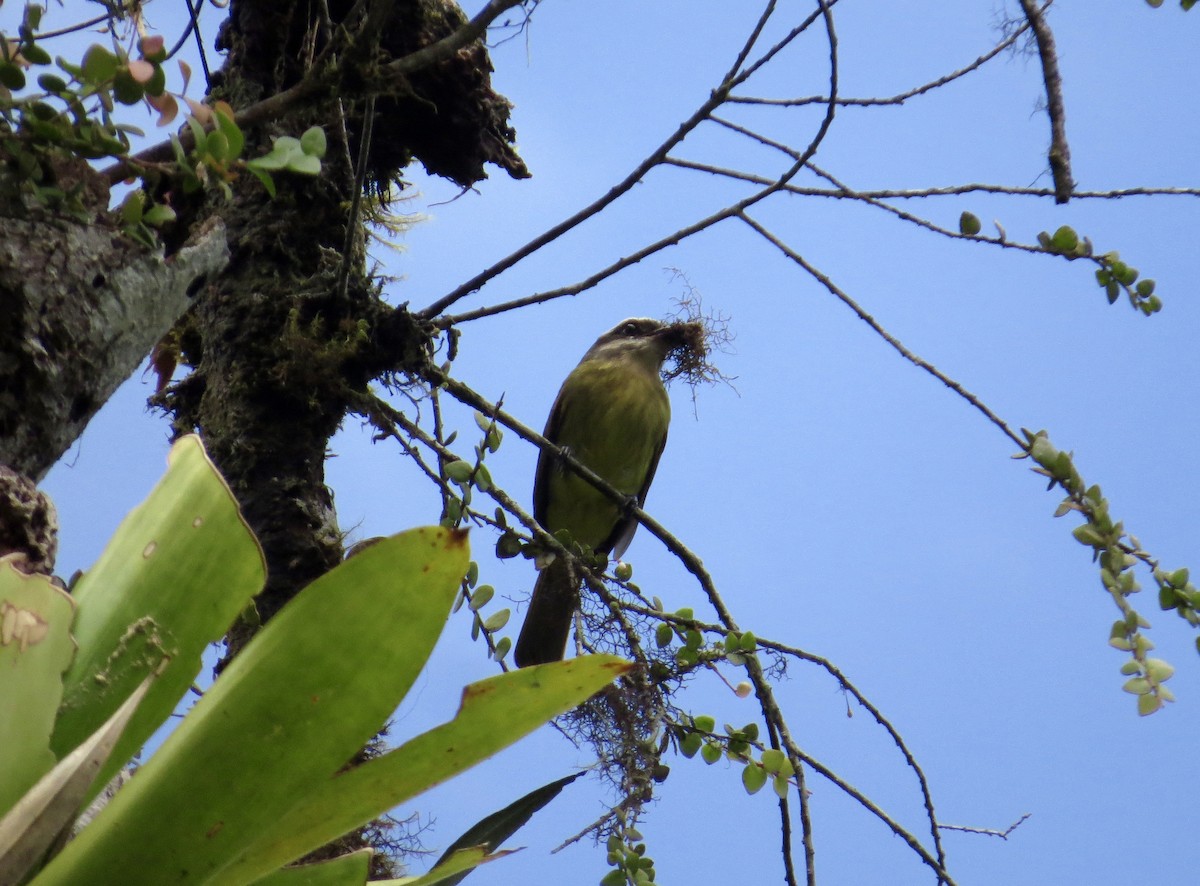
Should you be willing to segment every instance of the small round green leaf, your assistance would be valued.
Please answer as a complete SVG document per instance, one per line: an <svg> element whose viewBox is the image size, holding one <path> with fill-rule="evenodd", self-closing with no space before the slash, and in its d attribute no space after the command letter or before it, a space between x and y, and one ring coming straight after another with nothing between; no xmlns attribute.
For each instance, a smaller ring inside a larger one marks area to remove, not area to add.
<svg viewBox="0 0 1200 886"><path fill-rule="evenodd" d="M742 782L747 793L752 795L758 792L765 784L769 775L764 768L753 763L749 763L744 768L742 774Z"/></svg>
<svg viewBox="0 0 1200 886"><path fill-rule="evenodd" d="M42 73L37 79L39 87L49 93L60 93L66 91L67 87L67 82L60 77L52 73Z"/></svg>
<svg viewBox="0 0 1200 886"><path fill-rule="evenodd" d="M1142 695L1151 691L1151 685L1147 679L1143 677L1133 677L1125 682L1122 687L1123 691L1131 694Z"/></svg>
<svg viewBox="0 0 1200 886"><path fill-rule="evenodd" d="M292 157L289 161L286 168L293 173L314 176L319 175L321 168L321 163L319 158L313 155L305 154L301 154Z"/></svg>
<svg viewBox="0 0 1200 886"><path fill-rule="evenodd" d="M787 776L780 774L772 777L772 786L775 793L781 800L786 800L791 786Z"/></svg>
<svg viewBox="0 0 1200 886"><path fill-rule="evenodd" d="M492 599L494 595L494 587L490 585L482 585L475 589L472 595L469 607L472 611L478 611Z"/></svg>
<svg viewBox="0 0 1200 886"><path fill-rule="evenodd" d="M0 61L0 85L8 88L12 90L18 90L24 88L26 81L24 73L16 64L5 61Z"/></svg>
<svg viewBox="0 0 1200 886"><path fill-rule="evenodd" d="M20 48L21 55L28 63L39 65L47 65L51 63L52 59L51 55L42 47L32 43L24 43Z"/></svg>
<svg viewBox="0 0 1200 886"><path fill-rule="evenodd" d="M511 615L511 610L506 608L496 612L492 615L483 623L483 627L488 631L493 633L502 629L507 623Z"/></svg>
<svg viewBox="0 0 1200 886"><path fill-rule="evenodd" d="M780 749L770 748L763 752L761 760L763 768L770 774L774 775L780 772L783 765L787 760L785 755Z"/></svg>
<svg viewBox="0 0 1200 886"><path fill-rule="evenodd" d="M498 557L502 559L508 559L516 556L520 554L522 549L522 543L520 538L512 531L508 531L501 535L496 544L496 552Z"/></svg>
<svg viewBox="0 0 1200 886"><path fill-rule="evenodd" d="M113 95L119 103L126 105L134 105L141 101L145 93L142 85L132 75L127 68L123 68L118 71L113 80Z"/></svg>
<svg viewBox="0 0 1200 886"><path fill-rule="evenodd" d="M1073 251L1078 244L1078 236L1072 228L1064 225L1058 228L1051 239L1051 246L1055 251L1065 253Z"/></svg>
<svg viewBox="0 0 1200 886"><path fill-rule="evenodd" d="M1164 660L1155 658L1148 658L1145 662L1146 669L1149 677L1157 683L1164 682L1172 677L1175 671L1174 667L1169 663Z"/></svg>
<svg viewBox="0 0 1200 886"><path fill-rule="evenodd" d="M466 484L470 478L474 468L470 463L460 459L445 463L445 475L452 481L460 485Z"/></svg>
<svg viewBox="0 0 1200 886"><path fill-rule="evenodd" d="M321 127L313 126L304 132L300 139L300 146L304 153L319 160L325 156L327 146L325 133Z"/></svg>

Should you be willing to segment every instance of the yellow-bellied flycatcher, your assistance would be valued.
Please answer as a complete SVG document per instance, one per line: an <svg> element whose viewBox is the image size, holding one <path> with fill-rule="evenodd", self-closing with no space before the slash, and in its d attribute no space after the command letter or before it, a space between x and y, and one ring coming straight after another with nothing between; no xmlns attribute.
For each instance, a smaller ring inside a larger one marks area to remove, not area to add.
<svg viewBox="0 0 1200 886"><path fill-rule="evenodd" d="M617 489L643 505L665 443L670 419L670 402L660 374L666 356L685 342L680 324L668 325L652 319L636 318L623 321L598 339L563 383L542 434ZM561 459L542 451L537 464L534 492L534 518L550 534L566 529L576 543L619 558L633 537L638 522L623 507L592 486ZM514 659L518 667L561 660L579 598L582 575L570 558L558 556L542 570L537 580L527 614L515 648Z"/></svg>

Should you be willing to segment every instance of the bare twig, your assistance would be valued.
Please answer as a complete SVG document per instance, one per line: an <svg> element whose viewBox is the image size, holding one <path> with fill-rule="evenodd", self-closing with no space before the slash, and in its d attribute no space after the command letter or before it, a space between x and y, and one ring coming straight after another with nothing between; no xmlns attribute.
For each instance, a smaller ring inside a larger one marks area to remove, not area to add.
<svg viewBox="0 0 1200 886"><path fill-rule="evenodd" d="M867 203L933 232L952 238L988 243L1006 248L1044 254L1045 250L1033 244L1022 244L997 236L969 235L940 226L923 218L884 203L871 192L855 190L841 184L814 165L809 164L810 170L838 185L833 189L808 187L790 184L783 189L786 193L798 196L816 196L837 198ZM751 173L670 157L668 162L681 167L759 185L769 181L766 177ZM762 143L769 144L769 139L761 138ZM742 129L731 124L731 128Z"/></svg>
<svg viewBox="0 0 1200 886"><path fill-rule="evenodd" d="M1030 25L1026 22L1017 28L1001 42L969 64L934 80L890 97L838 98L837 105L844 107L860 107L902 105L908 100L935 90L965 76L978 69L1016 42L1019 36L1025 32ZM727 101L731 103L790 107L828 103L829 96L811 96L788 99L765 98L731 95Z"/></svg>
<svg viewBox="0 0 1200 886"><path fill-rule="evenodd" d="M602 196L463 283L421 311L420 316L427 319L436 317L457 302L562 235L603 210L629 191L653 169L663 164L667 155L704 121L727 99L730 91L743 83L768 60L788 45L824 14L838 0L821 0L819 9L795 27L753 64L736 74L727 75L708 97L669 137L645 158L623 179ZM630 260L622 260L594 277L596 282L582 282L579 289L566 288L510 301L501 305L440 319L437 326L444 328L454 322L461 322L570 294L575 294L634 262ZM639 251L638 260L731 216L733 212L723 212L676 232ZM738 53L739 62L747 56L757 41L774 4L772 0ZM810 157L825 136L834 116L837 102L829 101L824 119L805 153ZM780 177L775 187L762 191L749 205L777 190L800 170L799 166ZM836 96L836 64L831 72L831 95Z"/></svg>
<svg viewBox="0 0 1200 886"><path fill-rule="evenodd" d="M1025 813L1016 821L1003 831L969 826L951 825L938 825L941 829L949 831L956 831L974 834L993 836L1006 840L1013 831L1031 817L1032 813Z"/></svg>
<svg viewBox="0 0 1200 886"><path fill-rule="evenodd" d="M1055 188L1055 202L1062 204L1070 200L1074 187L1070 165L1070 152L1065 129L1065 110L1062 92L1062 80L1059 70L1054 37L1043 15L1045 7L1039 8L1035 0L1019 0L1025 16L1035 35L1046 89L1047 109L1051 124L1051 144L1048 155L1048 159Z"/></svg>
<svg viewBox="0 0 1200 886"><path fill-rule="evenodd" d="M789 184L784 190L794 195L846 199L921 199L977 193L1043 198L1055 196L1054 189L979 183L968 183L939 187L900 189L873 189L853 190L838 188L833 189ZM1134 187L1105 190L1077 191L1072 194L1072 199L1113 200L1135 197L1186 196L1200 198L1200 188L1172 187ZM670 156L664 162L678 167L736 179L759 185L768 183L770 179L756 174Z"/></svg>
<svg viewBox="0 0 1200 886"><path fill-rule="evenodd" d="M114 17L113 13L107 12L100 15L59 29L35 33L35 39L41 41L47 41L61 36L86 30L101 23L108 22L110 30Z"/></svg>
<svg viewBox="0 0 1200 886"><path fill-rule="evenodd" d="M944 867L945 861L938 831L941 826L937 820L930 788L924 772L898 730L852 681L834 664L826 658L791 645L782 643L756 634L756 646L818 666L834 678L841 690L853 698L887 733L902 754L906 764L915 774L921 791L939 861ZM683 627L724 636L729 632L720 625L695 619L684 619L679 616L626 602L625 609L643 616L678 624Z"/></svg>
<svg viewBox="0 0 1200 886"><path fill-rule="evenodd" d="M909 362L932 375L978 410L1020 448L1025 449L1027 444L1011 427L976 396L956 381L910 350L884 328L881 324L829 278L762 225L747 215L742 214L741 218L753 229L811 275L833 295L845 304L862 320Z"/></svg>

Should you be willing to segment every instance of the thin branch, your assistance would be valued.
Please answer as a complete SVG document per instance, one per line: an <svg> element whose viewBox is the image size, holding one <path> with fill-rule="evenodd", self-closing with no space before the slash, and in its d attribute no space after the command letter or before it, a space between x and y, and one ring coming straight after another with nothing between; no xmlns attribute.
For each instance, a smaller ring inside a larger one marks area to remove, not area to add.
<svg viewBox="0 0 1200 886"><path fill-rule="evenodd" d="M352 409L380 432L376 440L389 437L395 440L414 461L422 472L438 487L443 497L450 491L446 479L428 465L417 448L402 436L397 429L397 425L403 427L406 433L420 440L436 452L434 448L435 441L416 425L384 401L373 395L364 395L359 402L353 405Z"/></svg>
<svg viewBox="0 0 1200 886"><path fill-rule="evenodd" d="M1065 129L1065 110L1062 92L1062 80L1059 70L1054 37L1043 15L1044 7L1039 9L1034 0L1019 0L1026 18L1034 33L1042 67L1047 99L1047 109L1051 124L1051 144L1048 155L1048 159L1055 188L1055 202L1062 204L1068 202L1074 188L1070 165L1070 152Z"/></svg>
<svg viewBox="0 0 1200 886"><path fill-rule="evenodd" d="M1022 450L1028 447L1026 443L1011 427L976 396L959 383L907 348L826 275L793 250L767 229L749 216L741 214L743 221L811 275L834 296L845 304L862 320L909 362L932 375L978 410L993 424Z"/></svg>
<svg viewBox="0 0 1200 886"><path fill-rule="evenodd" d="M889 735L903 756L906 764L915 774L921 791L939 865L944 868L946 860L938 829L942 827L938 822L929 785L925 773L896 728L868 698L830 661L794 647L756 636L757 645L819 665L836 680L843 690L851 695Z"/></svg>
<svg viewBox="0 0 1200 886"><path fill-rule="evenodd" d="M955 882L941 864L904 828L894 820L868 797L818 761L801 750L785 731L785 743L789 749L789 756L793 755L808 765L878 818L897 836L905 842L935 873L946 886L955 886ZM781 719L783 714L776 708L778 714Z"/></svg>
<svg viewBox="0 0 1200 886"><path fill-rule="evenodd" d="M925 94L961 78L978 69L1009 47L1028 29L1029 23L1025 22L1001 42L969 64L939 78L890 97L838 98L837 105L844 107L860 107L902 105L909 99ZM812 96L784 99L731 95L727 101L738 104L792 107L828 103L829 96Z"/></svg>
<svg viewBox="0 0 1200 886"><path fill-rule="evenodd" d="M800 812L802 845L804 849L805 857L806 881L809 886L816 886L815 853L811 812L804 768L799 763L801 758L790 737L781 712L775 704L775 710L778 711L781 742L794 766ZM747 660L753 662L753 666L746 669L751 676L757 672L757 679L766 684L766 679L756 658L752 656ZM771 692L768 696L774 706L774 696Z"/></svg>
<svg viewBox="0 0 1200 886"><path fill-rule="evenodd" d="M794 886L797 882L791 848L792 838L792 832L790 811L786 797L780 797L778 801L780 816L781 853L783 858L785 881L789 886Z"/></svg>
<svg viewBox="0 0 1200 886"><path fill-rule="evenodd" d="M790 193L802 196L813 196L846 199L917 199L978 193L1045 198L1056 195L1053 189L978 183L967 183L940 187L909 189L872 189L854 190L811 187L790 184L784 189ZM1200 188L1170 187L1135 187L1106 190L1077 191L1072 194L1072 199L1114 200L1132 197L1171 196L1200 197ZM760 175L671 156L664 161L668 165L736 179L760 185L771 180Z"/></svg>
<svg viewBox="0 0 1200 886"><path fill-rule="evenodd" d="M744 82L768 60L805 30L838 0L820 0L820 10L812 14L748 68L735 76L727 76L698 108L661 144L645 158L623 179L602 196L469 279L419 312L421 319L435 318L452 305L570 230L602 211L634 187L655 167L663 164L667 155L728 98L730 90ZM558 290L508 302L490 309L482 309L439 320L438 327L445 328L453 322L462 322L581 291L595 282L574 291ZM707 220L708 224L697 223L640 251L642 258L729 216L718 213ZM837 102L827 102L826 115L806 154L810 156L823 139L833 118ZM759 37L766 19L761 16L737 56L744 59ZM831 96L837 93L836 37L833 41L835 62L831 69ZM779 186L800 171L798 166L780 178ZM617 262L611 273L634 262Z"/></svg>
<svg viewBox="0 0 1200 886"><path fill-rule="evenodd" d="M572 845L580 841L588 835L597 831L610 821L614 821L617 816L617 808L612 808L598 819L579 831L568 837L559 844L550 850L550 854L555 854Z"/></svg>
<svg viewBox="0 0 1200 886"><path fill-rule="evenodd" d="M606 279L654 254L720 222L737 215L742 204L735 204L674 232L614 262L586 278L573 284L453 315L442 316L433 322L436 327L446 329L466 322L567 296L574 296L594 287ZM756 202L777 189L773 183L746 201L747 205ZM425 316L439 302L420 314Z"/></svg>
<svg viewBox="0 0 1200 886"><path fill-rule="evenodd" d="M44 41L85 30L99 24L109 22L108 27L104 30L111 30L113 15L110 11L93 18L51 31L40 32L34 35L35 40Z"/></svg>
<svg viewBox="0 0 1200 886"><path fill-rule="evenodd" d="M1031 817L1032 813L1025 813L1005 830L988 829L969 826L951 825L938 825L944 830L961 832L999 837L1000 839L1007 840L1013 831Z"/></svg>
<svg viewBox="0 0 1200 886"><path fill-rule="evenodd" d="M1006 248L1044 255L1051 255L1039 245L1027 244L1008 240L1003 234L994 237L980 234L967 234L941 226L921 217L889 205L875 198L865 196L843 184L827 172L809 162L805 165L817 175L834 185L837 190L829 193L845 198L865 202L918 226L953 239L960 239L986 243ZM788 146L725 119L713 116L712 121L746 136L765 146L774 148L790 156L797 156L796 152ZM672 161L675 165L721 175L757 184L767 181L764 177L713 167L701 168L702 164L693 164L688 161ZM805 190L789 184L783 189L789 193L797 193Z"/></svg>
<svg viewBox="0 0 1200 886"><path fill-rule="evenodd" d="M739 71L753 49L771 17L774 13L777 5L776 0L769 0L750 34L721 82L732 81Z"/></svg>
<svg viewBox="0 0 1200 886"><path fill-rule="evenodd" d="M476 291L488 282L575 227L600 212L630 190L652 169L661 163L671 149L678 144L724 100L719 88L656 149L644 159L620 182L611 188L601 197L561 222L548 229L513 252L475 275L444 296L436 300L419 313L420 318L434 318L464 297ZM537 300L523 299L508 303L504 310L557 297L552 294ZM476 311L454 318L457 323L462 318L472 319L476 316L487 316ZM444 328L451 324L443 322L438 324ZM557 295L574 294L556 291Z"/></svg>
<svg viewBox="0 0 1200 886"><path fill-rule="evenodd" d="M756 643L759 647L818 666L831 676L838 684L842 691L849 694L874 720L888 734L903 756L906 764L915 774L922 794L939 862L945 867L945 858L938 831L943 826L939 824L934 808L932 795L926 775L898 730L852 681L830 660L797 647L779 642L756 634ZM694 619L685 619L673 614L625 602L625 608L636 614L700 631L725 636L729 632L720 625Z"/></svg>

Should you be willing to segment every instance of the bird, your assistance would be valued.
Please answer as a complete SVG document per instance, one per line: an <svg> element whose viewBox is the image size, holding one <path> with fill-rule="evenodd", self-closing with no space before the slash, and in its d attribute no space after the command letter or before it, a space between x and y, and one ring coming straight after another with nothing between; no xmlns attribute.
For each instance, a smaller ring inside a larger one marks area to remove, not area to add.
<svg viewBox="0 0 1200 886"><path fill-rule="evenodd" d="M599 337L564 381L549 414L543 436L643 507L666 441L670 417L670 401L660 373L669 353L686 345L685 324L668 324L649 318L629 318ZM562 457L543 449L538 457L533 496L535 522L552 535L566 529L575 542L599 555L621 557L638 527L626 504L613 501L573 470ZM571 557L557 556L540 571L514 651L514 660L519 668L562 660L579 597L582 573Z"/></svg>

